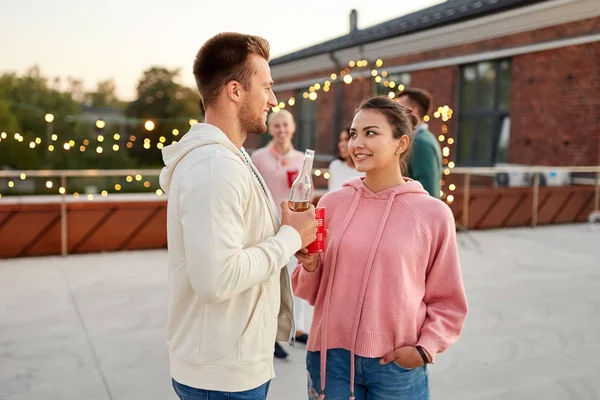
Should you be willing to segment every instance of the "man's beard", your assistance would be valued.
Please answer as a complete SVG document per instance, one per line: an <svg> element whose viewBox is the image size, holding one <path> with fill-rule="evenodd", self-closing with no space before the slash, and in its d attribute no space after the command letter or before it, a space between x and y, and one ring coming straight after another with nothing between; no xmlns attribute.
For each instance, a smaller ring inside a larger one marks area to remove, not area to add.
<svg viewBox="0 0 600 400"><path fill-rule="evenodd" d="M247 134L253 133L258 134L263 134L267 131L267 127L263 117L262 113L258 116L254 116L252 110L248 105L244 104L240 110L238 117L240 122L241 130Z"/></svg>

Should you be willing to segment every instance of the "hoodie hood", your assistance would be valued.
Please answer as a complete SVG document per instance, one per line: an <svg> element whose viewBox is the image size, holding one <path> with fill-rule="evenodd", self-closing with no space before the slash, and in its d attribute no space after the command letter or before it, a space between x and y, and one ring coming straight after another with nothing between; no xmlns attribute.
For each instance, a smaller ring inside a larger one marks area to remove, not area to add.
<svg viewBox="0 0 600 400"><path fill-rule="evenodd" d="M406 182L402 184L383 190L377 193L374 193L363 184L364 177L355 177L344 183L343 187L352 187L356 192L360 191L363 198L382 199L388 199L395 196L411 193L429 195L428 193L419 182L405 177L404 179Z"/></svg>
<svg viewBox="0 0 600 400"><path fill-rule="evenodd" d="M206 145L217 144L221 145L239 156L241 152L220 129L213 125L205 123L197 123L192 126L186 135L183 136L181 140L165 147L162 150L163 161L165 166L161 171L159 179L160 185L163 191L168 194L173 173L178 163L182 159L191 151L195 149Z"/></svg>

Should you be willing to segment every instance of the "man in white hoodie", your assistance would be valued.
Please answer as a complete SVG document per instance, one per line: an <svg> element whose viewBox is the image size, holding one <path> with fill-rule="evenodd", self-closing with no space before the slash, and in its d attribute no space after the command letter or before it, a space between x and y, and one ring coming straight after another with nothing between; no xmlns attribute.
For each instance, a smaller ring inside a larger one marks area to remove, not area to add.
<svg viewBox="0 0 600 400"><path fill-rule="evenodd" d="M195 59L193 70L205 113L205 123L195 124L180 141L163 149L164 167L159 178L161 186L169 196L167 213L169 273L169 296L167 338L174 389L180 399L226 399L265 400L270 380L274 377L273 346L275 340L291 341L295 332L290 278L285 267L289 258L316 239L316 224L313 206L306 212L291 212L283 202L281 221L277 208L262 178L243 147L248 133L265 133L267 113L278 103L271 89L273 83L268 65L269 43L261 37L223 32L203 44Z"/></svg>

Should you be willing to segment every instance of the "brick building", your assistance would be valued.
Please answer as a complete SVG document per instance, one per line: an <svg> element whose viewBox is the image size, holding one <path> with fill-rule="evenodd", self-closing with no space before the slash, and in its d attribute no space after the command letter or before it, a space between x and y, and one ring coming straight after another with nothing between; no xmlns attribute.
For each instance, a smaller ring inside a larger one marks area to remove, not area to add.
<svg viewBox="0 0 600 400"><path fill-rule="evenodd" d="M448 146L447 139L452 138L450 159L458 166L490 166L502 163L537 165L600 165L600 0L449 0L441 4L364 29L357 29L357 12L351 12L349 34L272 60L271 67L278 99L295 115L298 126L296 141L299 148L314 147L324 163L335 155L339 128L350 124L354 109L363 98L372 94L388 94L404 87L423 87L434 95L433 111L445 105L454 111L447 123L431 114L430 129L438 135L446 130L444 146ZM344 83L340 72L353 76L350 84ZM348 68L360 60L367 60L367 66ZM260 146L256 137L247 144L250 148ZM383 66L377 69L376 60L383 60ZM316 93L306 99L311 90ZM332 73L339 75L332 81Z"/></svg>

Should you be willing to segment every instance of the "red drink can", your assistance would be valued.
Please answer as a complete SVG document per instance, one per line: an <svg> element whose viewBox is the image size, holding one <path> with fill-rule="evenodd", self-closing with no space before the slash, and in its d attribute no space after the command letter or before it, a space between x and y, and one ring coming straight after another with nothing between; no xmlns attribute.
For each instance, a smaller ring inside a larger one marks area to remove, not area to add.
<svg viewBox="0 0 600 400"><path fill-rule="evenodd" d="M287 175L288 187L291 188L299 172L300 171L296 168L292 168L294 169L288 169L287 171Z"/></svg>
<svg viewBox="0 0 600 400"><path fill-rule="evenodd" d="M314 242L307 246L308 253L320 253L324 251L325 227L325 208L319 207L315 209L316 220L318 224L317 227L317 238Z"/></svg>

